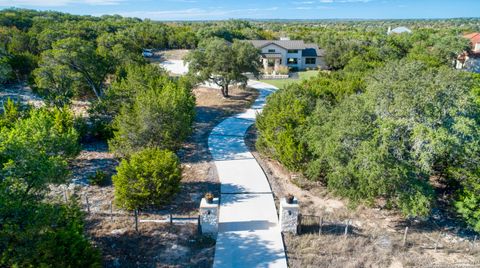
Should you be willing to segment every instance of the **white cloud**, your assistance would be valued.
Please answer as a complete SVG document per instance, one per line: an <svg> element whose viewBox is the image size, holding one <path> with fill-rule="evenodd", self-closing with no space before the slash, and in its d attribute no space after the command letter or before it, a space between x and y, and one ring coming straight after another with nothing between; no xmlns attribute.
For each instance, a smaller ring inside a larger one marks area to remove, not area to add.
<svg viewBox="0 0 480 268"><path fill-rule="evenodd" d="M312 5L316 3L326 4L341 3L365 3L373 1L374 0L320 0L312 1L308 0L310 1L295 1L291 2L291 4L298 5ZM301 9L303 9L302 7Z"/></svg>
<svg viewBox="0 0 480 268"><path fill-rule="evenodd" d="M292 2L292 4L299 5L305 5L317 3L314 1L295 1L297 2Z"/></svg>
<svg viewBox="0 0 480 268"><path fill-rule="evenodd" d="M132 17L147 18L161 20L193 20L216 19L222 19L235 17L240 18L258 17L263 16L275 15L272 11L278 10L278 7L272 7L268 8L260 8L238 9L224 9L220 8L210 9L193 8L176 10L143 11L120 12L116 14L128 17Z"/></svg>
<svg viewBox="0 0 480 268"><path fill-rule="evenodd" d="M199 1L195 0L169 0L167 1L173 2L188 3L196 3Z"/></svg>
<svg viewBox="0 0 480 268"><path fill-rule="evenodd" d="M373 1L374 0L319 0L319 2L324 3L365 3Z"/></svg>
<svg viewBox="0 0 480 268"><path fill-rule="evenodd" d="M30 6L37 7L54 7L65 6L75 4L99 5L114 5L118 4L124 0L12 0L0 0L0 6L5 6L9 7L13 6L18 7Z"/></svg>

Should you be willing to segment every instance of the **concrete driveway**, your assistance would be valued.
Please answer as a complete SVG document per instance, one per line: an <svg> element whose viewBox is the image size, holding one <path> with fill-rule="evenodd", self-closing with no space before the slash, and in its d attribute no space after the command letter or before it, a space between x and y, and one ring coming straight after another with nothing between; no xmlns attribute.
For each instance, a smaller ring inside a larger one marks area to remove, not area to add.
<svg viewBox="0 0 480 268"><path fill-rule="evenodd" d="M256 115L263 108L267 96L277 89L273 86L255 81L250 81L249 86L256 88L260 91L260 95L249 110L226 119L214 128L209 137L209 149L215 163L221 184L221 191L219 221L219 231L215 250L214 267L287 267L286 259L282 237L278 223L278 218L271 188L263 171L245 144L244 137L247 130L254 122Z"/></svg>

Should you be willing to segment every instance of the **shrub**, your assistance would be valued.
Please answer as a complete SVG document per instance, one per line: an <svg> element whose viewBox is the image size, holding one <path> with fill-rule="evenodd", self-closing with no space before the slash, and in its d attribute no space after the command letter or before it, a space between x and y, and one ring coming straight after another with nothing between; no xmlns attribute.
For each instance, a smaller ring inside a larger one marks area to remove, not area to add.
<svg viewBox="0 0 480 268"><path fill-rule="evenodd" d="M101 267L101 258L99 250L95 248L84 234L84 214L80 209L77 201L71 201L67 204L50 204L28 200L21 202L16 200L1 208L0 215L4 220L3 225L0 229L0 259L0 267Z"/></svg>
<svg viewBox="0 0 480 268"><path fill-rule="evenodd" d="M289 74L289 67L287 66L281 65L283 66L279 66L277 69L277 73L282 75L286 75Z"/></svg>
<svg viewBox="0 0 480 268"><path fill-rule="evenodd" d="M102 186L106 185L108 181L108 177L106 173L104 171L98 170L97 170L94 175L89 176L88 178L88 182L92 185Z"/></svg>
<svg viewBox="0 0 480 268"><path fill-rule="evenodd" d="M298 170L304 162L307 153L305 145L300 139L301 131L299 131L306 121L306 117L308 116L315 105L315 98L312 92L297 85L293 85L281 90L269 97L267 105L261 114L257 118L256 126L259 132L259 134L256 146L260 151L278 160L288 168Z"/></svg>
<svg viewBox="0 0 480 268"><path fill-rule="evenodd" d="M131 210L140 208L157 207L166 204L179 189L179 185L181 178L181 171L179 159L173 152L156 148L148 148L133 154L130 159L123 160L117 168L117 174L112 177L115 191L115 203L120 207Z"/></svg>
<svg viewBox="0 0 480 268"><path fill-rule="evenodd" d="M268 68L264 68L263 70L265 74L271 74L273 72L273 68L271 67L266 67Z"/></svg>

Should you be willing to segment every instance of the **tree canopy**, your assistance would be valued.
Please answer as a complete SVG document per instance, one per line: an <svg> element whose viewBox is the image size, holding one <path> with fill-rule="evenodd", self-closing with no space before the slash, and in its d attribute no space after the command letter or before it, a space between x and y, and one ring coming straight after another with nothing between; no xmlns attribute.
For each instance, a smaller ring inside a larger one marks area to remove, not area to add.
<svg viewBox="0 0 480 268"><path fill-rule="evenodd" d="M247 42L235 41L231 43L222 39L214 38L216 39L208 39L203 41L199 44L199 48L189 53L185 59L189 66L189 70L190 74L198 79L198 81L210 81L221 87L222 96L229 97L229 86L234 83L239 83L246 84L248 79L245 75L246 71L258 75L259 65L259 59L260 55L258 50L254 46Z"/></svg>
<svg viewBox="0 0 480 268"><path fill-rule="evenodd" d="M112 86L112 97L117 101L124 99L118 110L118 114L113 120L114 136L109 142L110 149L120 155L128 155L143 148L154 147L165 149L176 150L191 132L195 111L195 99L192 93L190 84L182 78L176 81L170 78L158 67L148 65L130 68L126 77Z"/></svg>
<svg viewBox="0 0 480 268"><path fill-rule="evenodd" d="M58 184L65 183L69 178L69 172L67 168L67 161L79 153L78 135L73 126L73 118L70 112L58 109L42 109L22 110L10 101L2 121L10 120L8 124L2 124L0 131L0 204L0 266L13 267L46 267L51 266L74 267L82 266L100 267L99 254L84 236L83 217L79 207L74 200L68 204L61 204L45 201L46 194L50 184Z"/></svg>

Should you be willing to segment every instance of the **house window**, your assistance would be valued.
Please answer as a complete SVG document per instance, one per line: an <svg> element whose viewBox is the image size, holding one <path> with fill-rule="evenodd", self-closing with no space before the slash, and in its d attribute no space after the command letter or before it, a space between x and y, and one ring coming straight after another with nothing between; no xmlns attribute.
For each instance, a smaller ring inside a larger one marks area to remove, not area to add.
<svg viewBox="0 0 480 268"><path fill-rule="evenodd" d="M297 64L298 62L297 58L288 58L287 60L287 64Z"/></svg>
<svg viewBox="0 0 480 268"><path fill-rule="evenodd" d="M316 64L316 58L306 58L305 64Z"/></svg>
<svg viewBox="0 0 480 268"><path fill-rule="evenodd" d="M298 50L288 50L287 52L291 54L295 54L298 53Z"/></svg>
<svg viewBox="0 0 480 268"><path fill-rule="evenodd" d="M275 53L275 49L268 49L268 53Z"/></svg>
<svg viewBox="0 0 480 268"><path fill-rule="evenodd" d="M268 67L274 67L275 64L275 60L273 59L268 59Z"/></svg>

